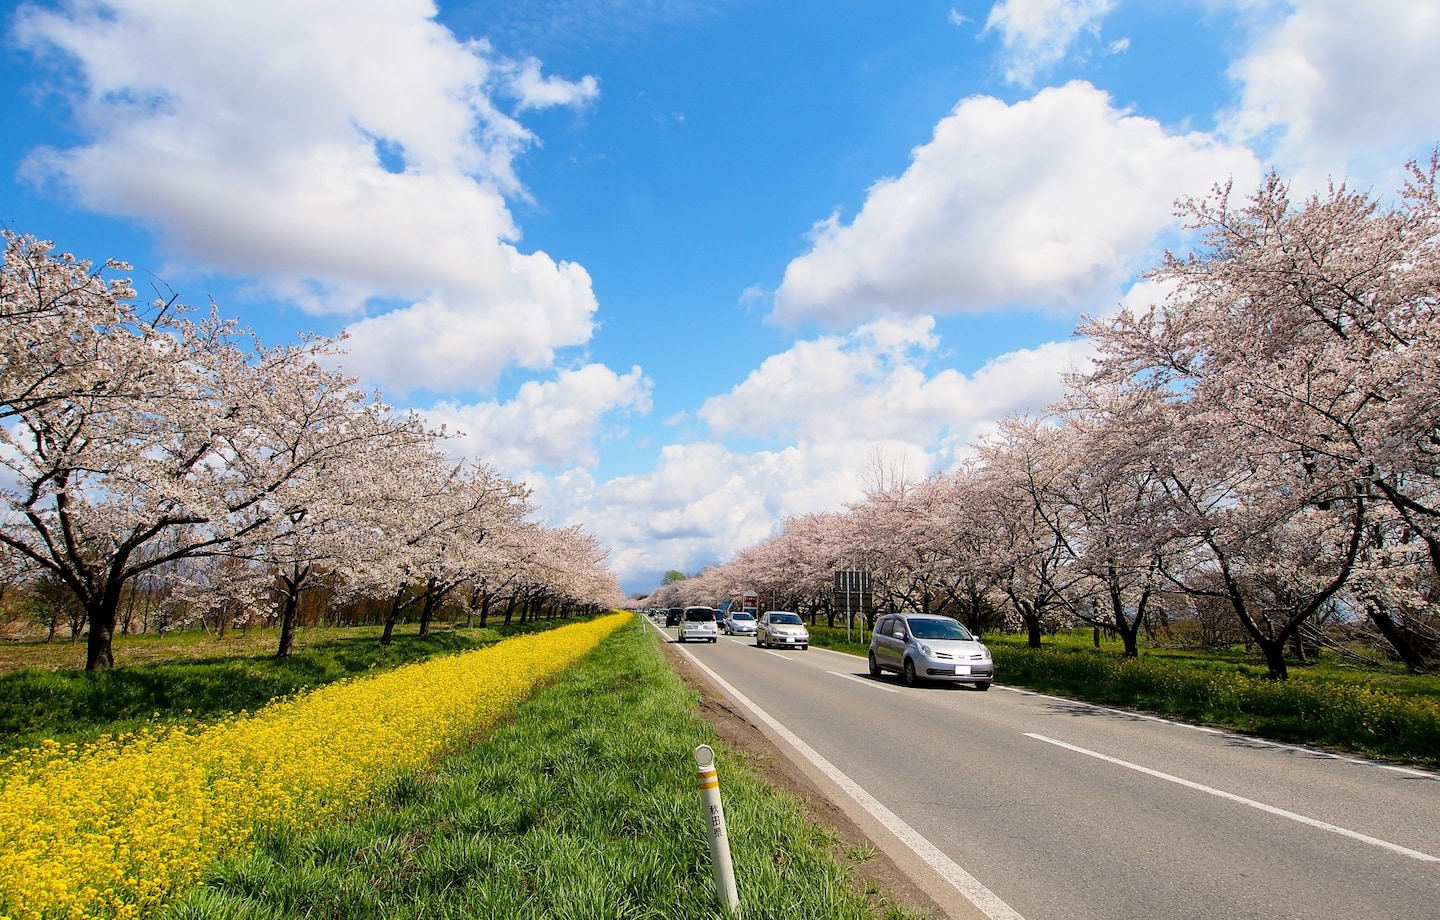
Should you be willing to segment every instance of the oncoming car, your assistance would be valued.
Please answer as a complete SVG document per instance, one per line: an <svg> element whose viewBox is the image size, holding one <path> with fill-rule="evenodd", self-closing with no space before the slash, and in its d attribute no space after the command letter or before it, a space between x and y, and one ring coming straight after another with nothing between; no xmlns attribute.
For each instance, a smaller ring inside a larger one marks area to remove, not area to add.
<svg viewBox="0 0 1440 920"><path fill-rule="evenodd" d="M994 678L994 666L990 650L955 620L943 616L898 614L881 617L872 634L868 657L870 675L878 676L885 670L898 672L906 684L913 686L924 680L969 683L979 690L988 690Z"/></svg>
<svg viewBox="0 0 1440 920"><path fill-rule="evenodd" d="M809 636L803 621L796 613L784 611L768 611L762 615L757 626L755 645L763 647L797 647L803 650L808 648Z"/></svg>
<svg viewBox="0 0 1440 920"><path fill-rule="evenodd" d="M679 625L678 641L683 642L691 640L717 642L718 638L716 622L716 612L713 608L702 606L692 606L684 608L683 617Z"/></svg>

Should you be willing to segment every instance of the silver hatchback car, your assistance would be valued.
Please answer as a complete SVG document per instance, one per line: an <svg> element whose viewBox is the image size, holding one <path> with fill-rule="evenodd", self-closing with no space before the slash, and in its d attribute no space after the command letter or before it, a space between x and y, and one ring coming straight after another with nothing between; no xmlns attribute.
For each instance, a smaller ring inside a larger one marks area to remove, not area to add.
<svg viewBox="0 0 1440 920"><path fill-rule="evenodd" d="M728 634L734 636L755 636L757 629L757 621L751 614L741 611L736 611L728 614L722 623L723 630Z"/></svg>
<svg viewBox="0 0 1440 920"><path fill-rule="evenodd" d="M763 647L791 647L803 650L808 648L809 634L802 618L797 613L786 611L768 611L762 615L757 626L755 645Z"/></svg>
<svg viewBox="0 0 1440 920"><path fill-rule="evenodd" d="M898 672L906 684L913 686L924 680L971 683L979 690L988 690L994 678L994 666L990 650L955 620L943 616L898 614L881 617L872 634L868 657L870 675L877 676L887 670Z"/></svg>

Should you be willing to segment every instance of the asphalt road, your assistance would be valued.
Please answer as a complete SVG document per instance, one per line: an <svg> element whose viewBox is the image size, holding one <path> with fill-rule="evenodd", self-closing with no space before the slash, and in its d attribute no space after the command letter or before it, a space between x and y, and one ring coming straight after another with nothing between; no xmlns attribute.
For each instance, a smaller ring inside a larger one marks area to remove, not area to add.
<svg viewBox="0 0 1440 920"><path fill-rule="evenodd" d="M683 648L929 842L1013 912L964 904L953 915L1078 920L1240 918L1440 918L1440 776L1254 740L1006 688L1000 682L987 694L963 687L906 688L892 675L872 680L863 659L824 650L761 650L751 640L722 636L717 644L687 643ZM795 755L795 769L815 771L814 761Z"/></svg>

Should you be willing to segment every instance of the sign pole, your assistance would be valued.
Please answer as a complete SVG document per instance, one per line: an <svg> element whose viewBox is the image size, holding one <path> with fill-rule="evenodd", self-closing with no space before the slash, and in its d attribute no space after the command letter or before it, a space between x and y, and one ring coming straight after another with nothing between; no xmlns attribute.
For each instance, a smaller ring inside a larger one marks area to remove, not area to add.
<svg viewBox="0 0 1440 920"><path fill-rule="evenodd" d="M721 799L713 749L708 745L702 744L695 749L694 754L697 767L697 780L707 812L707 822L710 828L711 854L718 899L723 907L727 908L732 916L738 913L739 901L728 837L728 833Z"/></svg>

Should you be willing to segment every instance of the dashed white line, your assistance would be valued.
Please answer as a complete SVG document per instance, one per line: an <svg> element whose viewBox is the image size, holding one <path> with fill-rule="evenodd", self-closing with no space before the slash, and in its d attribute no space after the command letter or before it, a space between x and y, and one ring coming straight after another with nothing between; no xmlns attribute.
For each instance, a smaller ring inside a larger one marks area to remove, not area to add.
<svg viewBox="0 0 1440 920"><path fill-rule="evenodd" d="M1312 827L1330 832L1424 862L1440 862L1440 857L1435 856L1302 815L1218 789L1188 780L1034 733L1023 733L1027 737L1185 787L1247 806Z"/></svg>
<svg viewBox="0 0 1440 920"><path fill-rule="evenodd" d="M895 688L878 683L873 680L864 679L853 675L832 671L827 671L828 674L846 679L876 689L882 690L886 692L895 693L900 692Z"/></svg>

